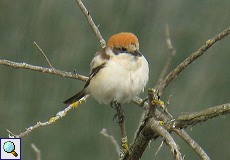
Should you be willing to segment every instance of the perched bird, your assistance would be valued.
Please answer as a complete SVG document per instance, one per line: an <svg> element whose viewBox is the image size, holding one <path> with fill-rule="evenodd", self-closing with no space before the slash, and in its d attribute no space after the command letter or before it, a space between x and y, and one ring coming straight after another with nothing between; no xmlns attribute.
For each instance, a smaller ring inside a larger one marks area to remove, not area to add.
<svg viewBox="0 0 230 160"><path fill-rule="evenodd" d="M91 68L89 78L84 87L80 92L75 95L64 102L66 104L70 104L75 102L79 100L83 97L89 94L94 97L98 101L107 104L113 102L120 104L122 104L130 101L141 93L146 85L149 77L149 69L148 62L142 54L139 49L139 45L138 38L132 33L125 32L121 32L110 37L105 48L97 52L90 65Z"/></svg>

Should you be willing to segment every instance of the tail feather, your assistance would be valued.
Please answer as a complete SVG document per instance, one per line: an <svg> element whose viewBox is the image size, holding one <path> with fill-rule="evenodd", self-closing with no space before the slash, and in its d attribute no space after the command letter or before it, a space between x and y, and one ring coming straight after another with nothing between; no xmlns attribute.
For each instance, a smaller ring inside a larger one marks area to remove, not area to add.
<svg viewBox="0 0 230 160"><path fill-rule="evenodd" d="M71 104L79 100L86 95L84 88L83 90L82 90L78 93L65 101L63 103L67 104Z"/></svg>

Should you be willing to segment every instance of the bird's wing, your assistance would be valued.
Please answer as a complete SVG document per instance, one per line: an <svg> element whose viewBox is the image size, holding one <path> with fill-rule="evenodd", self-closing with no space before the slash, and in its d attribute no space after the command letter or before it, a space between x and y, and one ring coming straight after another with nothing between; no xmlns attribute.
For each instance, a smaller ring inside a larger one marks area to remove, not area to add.
<svg viewBox="0 0 230 160"><path fill-rule="evenodd" d="M104 47L103 49L99 50L95 55L90 64L90 75L92 74L94 69L103 64L110 59L110 56L106 54L105 49Z"/></svg>
<svg viewBox="0 0 230 160"><path fill-rule="evenodd" d="M90 80L106 65L106 63L110 58L110 56L106 54L105 49L103 49L99 51L95 54L95 56L92 61L90 65L90 73L89 78L86 83L83 89L75 95L63 102L66 104L70 104L76 101L77 101L83 97L87 94L89 93L86 93L85 88L90 84Z"/></svg>
<svg viewBox="0 0 230 160"><path fill-rule="evenodd" d="M104 47L103 49L102 49L96 53L94 58L92 60L90 64L90 73L89 78L86 83L84 87L85 89L89 84L91 79L106 65L106 63L110 58L110 56L106 54L105 49Z"/></svg>

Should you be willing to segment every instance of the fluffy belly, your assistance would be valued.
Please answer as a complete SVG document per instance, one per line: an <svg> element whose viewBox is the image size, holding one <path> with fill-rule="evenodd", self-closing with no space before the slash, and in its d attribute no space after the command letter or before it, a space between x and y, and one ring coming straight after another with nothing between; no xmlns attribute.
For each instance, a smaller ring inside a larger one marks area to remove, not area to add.
<svg viewBox="0 0 230 160"><path fill-rule="evenodd" d="M134 70L128 70L121 66L117 67L117 64L114 70L114 66L107 66L100 70L100 71L90 82L90 84L88 88L88 92L98 101L106 104L111 102L112 101L116 101L120 103L125 103L130 101L138 95L139 95L141 91L143 91L146 84L148 80L148 70L145 69L147 68L140 68L133 71Z"/></svg>

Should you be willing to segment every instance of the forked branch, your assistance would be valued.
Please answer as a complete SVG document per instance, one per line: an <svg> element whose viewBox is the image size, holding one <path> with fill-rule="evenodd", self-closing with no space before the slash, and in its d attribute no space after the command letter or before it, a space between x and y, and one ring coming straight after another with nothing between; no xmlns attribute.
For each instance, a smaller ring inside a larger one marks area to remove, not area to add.
<svg viewBox="0 0 230 160"><path fill-rule="evenodd" d="M227 28L215 36L211 39L207 40L204 45L195 52L193 53L180 64L172 71L168 74L166 78L159 84L157 88L158 92L158 95L161 96L163 91L170 83L173 79L174 79L185 69L195 60L199 57L203 55L209 48L217 42L221 40L225 37L230 34L230 27Z"/></svg>

